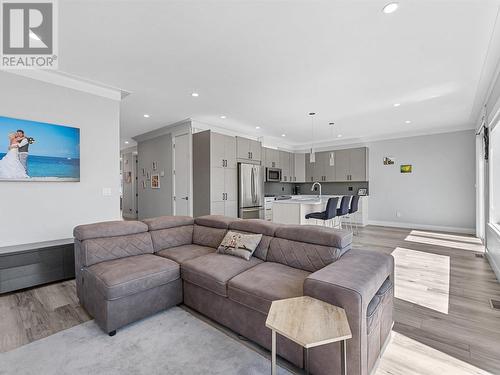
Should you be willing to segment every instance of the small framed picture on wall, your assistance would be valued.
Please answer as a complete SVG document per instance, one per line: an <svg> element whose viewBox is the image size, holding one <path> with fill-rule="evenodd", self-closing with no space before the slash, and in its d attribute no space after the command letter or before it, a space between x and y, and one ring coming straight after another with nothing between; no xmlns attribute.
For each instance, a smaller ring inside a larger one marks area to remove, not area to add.
<svg viewBox="0 0 500 375"><path fill-rule="evenodd" d="M154 189L160 189L160 178L159 174L155 174L151 176L151 188Z"/></svg>
<svg viewBox="0 0 500 375"><path fill-rule="evenodd" d="M152 163L152 167L153 171L156 171L158 168L158 163L157 161L153 161Z"/></svg>

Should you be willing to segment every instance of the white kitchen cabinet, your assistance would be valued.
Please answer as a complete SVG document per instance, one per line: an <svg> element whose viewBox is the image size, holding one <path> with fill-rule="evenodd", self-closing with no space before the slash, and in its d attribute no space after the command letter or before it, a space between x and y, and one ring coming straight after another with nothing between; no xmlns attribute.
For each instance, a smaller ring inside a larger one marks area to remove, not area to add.
<svg viewBox="0 0 500 375"><path fill-rule="evenodd" d="M242 137L236 137L237 151L237 158L241 160L247 161L260 162L262 154L261 148L261 142Z"/></svg>
<svg viewBox="0 0 500 375"><path fill-rule="evenodd" d="M279 151L275 149L267 148L262 147L262 161L263 161L262 165L263 165L267 168L278 168L280 167L279 156Z"/></svg>
<svg viewBox="0 0 500 375"><path fill-rule="evenodd" d="M208 131L193 134L193 214L196 216L211 214L216 214L237 217L237 161L236 138Z"/></svg>

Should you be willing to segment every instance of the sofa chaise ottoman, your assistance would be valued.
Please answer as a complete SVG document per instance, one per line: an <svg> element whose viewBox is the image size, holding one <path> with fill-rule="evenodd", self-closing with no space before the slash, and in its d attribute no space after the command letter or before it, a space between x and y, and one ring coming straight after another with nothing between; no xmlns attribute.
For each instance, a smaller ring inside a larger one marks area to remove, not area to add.
<svg viewBox="0 0 500 375"><path fill-rule="evenodd" d="M107 333L114 334L117 329L134 321L181 303L246 337L267 349L271 348L271 331L265 327L265 321L272 301L306 295L343 307L346 311L353 336L347 343L347 366L349 375L367 375L372 371L390 335L393 322L393 290L394 262L391 256L369 251L351 250L352 232L317 226L278 225L259 219L244 220L212 215L195 218L179 216L160 217L140 221L108 222L79 226L74 231L75 239L77 291L80 302ZM228 231L262 234L262 239L250 260L217 253L217 248ZM340 348L338 342L310 350L310 371L314 374L340 373ZM278 336L278 354L302 369L304 361L302 348L284 337Z"/></svg>

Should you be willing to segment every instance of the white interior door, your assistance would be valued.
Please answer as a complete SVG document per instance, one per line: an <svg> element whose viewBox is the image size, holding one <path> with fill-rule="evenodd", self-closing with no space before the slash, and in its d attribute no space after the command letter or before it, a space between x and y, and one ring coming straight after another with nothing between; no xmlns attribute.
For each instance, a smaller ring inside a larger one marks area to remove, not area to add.
<svg viewBox="0 0 500 375"><path fill-rule="evenodd" d="M189 149L190 137L191 135L186 133L175 137L174 140L175 144L174 151L174 168L175 172L174 177L174 215L183 215L187 216L191 215L190 172L190 167L191 161Z"/></svg>

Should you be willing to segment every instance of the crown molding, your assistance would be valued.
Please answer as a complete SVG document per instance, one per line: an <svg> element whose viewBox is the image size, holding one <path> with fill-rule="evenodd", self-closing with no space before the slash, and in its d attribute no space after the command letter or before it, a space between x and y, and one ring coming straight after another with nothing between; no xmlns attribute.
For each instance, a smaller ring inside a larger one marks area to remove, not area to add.
<svg viewBox="0 0 500 375"><path fill-rule="evenodd" d="M59 86L64 87L118 101L120 101L131 93L128 91L93 81L57 70L20 69L18 70L4 70L4 72L10 73L37 80Z"/></svg>

